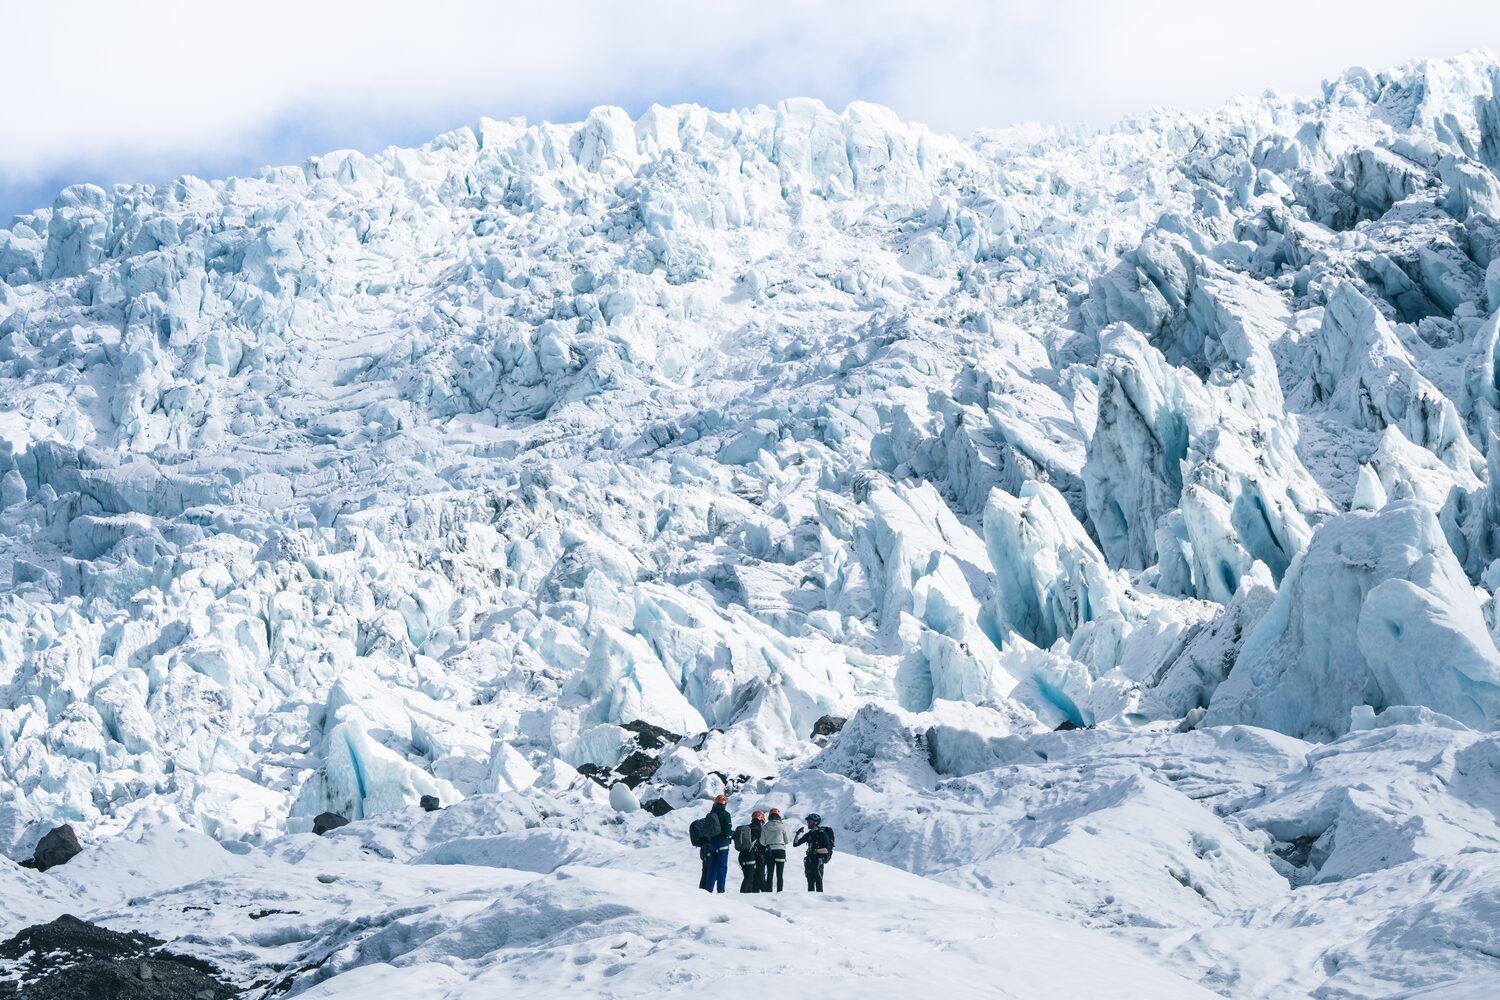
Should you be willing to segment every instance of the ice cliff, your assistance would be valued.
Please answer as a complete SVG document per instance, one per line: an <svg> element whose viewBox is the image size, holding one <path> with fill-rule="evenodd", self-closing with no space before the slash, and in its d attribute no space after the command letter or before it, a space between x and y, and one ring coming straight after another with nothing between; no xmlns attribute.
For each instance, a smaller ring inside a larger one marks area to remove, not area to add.
<svg viewBox="0 0 1500 1000"><path fill-rule="evenodd" d="M219 833L260 840L333 806L365 814L429 789L458 797L484 788L501 747L568 766L618 764L621 724L640 719L682 734L720 729L772 759L805 737L816 718L883 697L920 712L937 700L1019 701L1045 725L1153 718L1154 689L1248 586L1280 589L1233 665L1171 703L1300 735L1342 733L1352 708L1416 704L1487 727L1500 712L1492 686L1496 509L1489 485L1496 404L1496 65L1479 55L1385 74L1350 72L1312 101L1269 95L1200 119L1162 114L1097 134L1021 129L952 140L862 104L837 113L808 100L734 113L655 107L637 120L604 108L574 126L485 121L415 149L333 154L246 178L103 189L77 185L0 233L0 372L4 554L12 579L0 621L7 698L0 712L0 762L10 837L46 820L118 818L163 801Z"/></svg>

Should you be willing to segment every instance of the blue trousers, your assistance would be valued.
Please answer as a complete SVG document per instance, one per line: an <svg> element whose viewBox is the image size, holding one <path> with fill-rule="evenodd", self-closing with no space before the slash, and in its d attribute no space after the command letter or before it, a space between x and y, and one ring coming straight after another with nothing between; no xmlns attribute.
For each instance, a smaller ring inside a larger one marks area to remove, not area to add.
<svg viewBox="0 0 1500 1000"><path fill-rule="evenodd" d="M720 850L711 850L704 859L702 875L700 881L700 887L703 891L724 893L726 884L728 871L729 853L728 848Z"/></svg>

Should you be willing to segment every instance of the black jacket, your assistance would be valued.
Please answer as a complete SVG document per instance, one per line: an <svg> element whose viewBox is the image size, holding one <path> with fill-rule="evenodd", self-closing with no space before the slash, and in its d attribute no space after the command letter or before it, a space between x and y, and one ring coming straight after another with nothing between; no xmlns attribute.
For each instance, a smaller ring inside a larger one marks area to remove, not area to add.
<svg viewBox="0 0 1500 1000"><path fill-rule="evenodd" d="M820 826L815 829L809 829L797 835L793 842L793 846L802 846L805 842L808 846L808 857L821 857L825 859L833 853L833 841L828 830ZM820 849L827 850L827 854L821 856L817 853Z"/></svg>
<svg viewBox="0 0 1500 1000"><path fill-rule="evenodd" d="M726 805L721 804L715 804L711 812L718 818L721 824L721 835L711 840L708 846L711 852L729 849L733 828L732 821Z"/></svg>

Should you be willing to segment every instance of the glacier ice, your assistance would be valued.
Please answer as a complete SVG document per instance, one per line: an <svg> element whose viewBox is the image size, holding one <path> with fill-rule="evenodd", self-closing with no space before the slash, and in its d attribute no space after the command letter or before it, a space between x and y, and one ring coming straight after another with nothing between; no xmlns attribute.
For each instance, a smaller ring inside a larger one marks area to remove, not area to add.
<svg viewBox="0 0 1500 1000"><path fill-rule="evenodd" d="M1228 678L1216 688L1205 723L1261 725L1303 737L1336 736L1349 730L1349 712L1356 707L1422 706L1484 730L1500 722L1500 656L1490 638L1472 588L1446 543L1434 512L1413 501L1397 501L1375 513L1351 512L1323 524L1285 579L1275 601L1246 638Z"/></svg>
<svg viewBox="0 0 1500 1000"><path fill-rule="evenodd" d="M0 847L21 858L52 823L75 821L104 858L175 849L206 865L197 889L163 879L130 888L163 923L240 879L311 913L320 874L402 865L319 912L391 911L388 930L340 926L326 986L388 968L432 969L463 946L538 915L572 928L623 906L622 935L661 931L646 873L628 903L606 882L628 867L679 865L654 810L694 808L706 794L834 809L855 853L924 877L900 890L934 912L1009 893L1031 910L1148 936L1163 962L1230 995L1384 995L1444 977L1437 938L1401 923L1449 867L1474 881L1450 896L1463 974L1488 972L1480 932L1498 897L1483 867L1500 696L1496 584L1500 582L1499 70L1484 54L1337 77L1312 99L1269 94L1196 116L1157 111L1099 132L1032 126L945 137L866 103L835 111L809 99L735 112L597 109L574 125L483 120L412 149L335 153L241 178L69 189L0 236L0 783ZM10 866L0 922L42 919L82 897ZM316 961L315 920L277 916L249 966ZM1332 920L1328 949L1287 947L1305 920L1297 899ZM1415 957L1377 955L1358 918L1367 905ZM355 821L321 841L304 831L326 809ZM244 937L229 913L213 918L216 942ZM464 898L478 870L503 901ZM836 738L811 735L826 716L851 720ZM102 865L79 875L77 894L110 880Z"/></svg>

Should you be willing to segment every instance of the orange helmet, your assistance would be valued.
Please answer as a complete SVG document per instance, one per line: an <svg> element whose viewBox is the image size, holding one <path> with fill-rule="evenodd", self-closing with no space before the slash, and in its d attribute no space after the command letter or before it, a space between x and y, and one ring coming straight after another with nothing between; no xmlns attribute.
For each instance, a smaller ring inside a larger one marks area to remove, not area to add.
<svg viewBox="0 0 1500 1000"><path fill-rule="evenodd" d="M758 811L753 812L752 817L754 819L764 821L765 819L765 815L762 811L756 810Z"/></svg>
<svg viewBox="0 0 1500 1000"><path fill-rule="evenodd" d="M727 796L723 794L718 794L714 800L715 804L727 804Z"/></svg>

